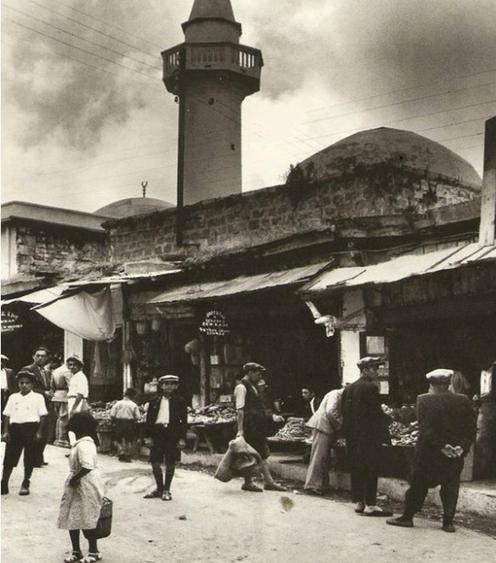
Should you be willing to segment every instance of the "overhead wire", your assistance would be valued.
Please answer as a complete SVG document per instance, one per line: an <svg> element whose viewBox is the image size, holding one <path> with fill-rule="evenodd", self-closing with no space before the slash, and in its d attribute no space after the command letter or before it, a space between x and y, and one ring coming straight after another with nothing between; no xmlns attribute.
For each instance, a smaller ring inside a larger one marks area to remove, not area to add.
<svg viewBox="0 0 496 563"><path fill-rule="evenodd" d="M447 95L451 95L457 93L465 91L494 85L496 82L492 81L492 82L466 87L454 90L447 90L443 92L404 100L399 101L372 107L361 110L328 116L303 122L305 124L310 124L337 118L366 113L379 109L383 109L405 104Z"/></svg>
<svg viewBox="0 0 496 563"><path fill-rule="evenodd" d="M160 70L160 67L145 62L112 48L86 38L66 30L40 18L35 17L22 11L5 4L4 6L10 10L14 11L28 18L43 24L60 32L75 38L79 40L122 57L126 58L140 64L156 70Z"/></svg>
<svg viewBox="0 0 496 563"><path fill-rule="evenodd" d="M492 73L496 72L496 68L465 75L448 75L442 79L420 85L412 86L398 89L390 90L364 97L351 99L326 106L322 106L318 108L310 108L307 112L309 113L340 106L358 102L365 101L411 90L416 90L428 87L434 84L439 84L446 83L447 80L453 80L470 78L484 74Z"/></svg>
<svg viewBox="0 0 496 563"><path fill-rule="evenodd" d="M52 36L41 31L21 23L9 17L3 16L3 19L10 21L15 25L28 30L35 33L71 48L85 53L105 61L121 67L146 77L151 80L156 81L156 78L155 78L149 74L142 72L117 61L104 57L93 52L70 43L64 41L58 38Z"/></svg>
<svg viewBox="0 0 496 563"><path fill-rule="evenodd" d="M111 39L134 50L142 53L153 58L157 58L157 54L151 53L140 48L112 35L106 33L102 31L97 28L88 25L75 18L68 16L57 11L47 7L33 0L26 0L31 4L35 5L41 9L49 12L54 14L59 17L66 19L74 23L79 26L92 31L98 34Z"/></svg>
<svg viewBox="0 0 496 563"><path fill-rule="evenodd" d="M374 128L386 125L393 124L420 118L447 113L454 111L476 107L496 102L496 98L482 102L473 104L469 104L449 109L426 113L427 114L414 115L381 123L376 125L370 125L362 126L359 128L355 128L344 130L340 130L335 132L317 136L309 137L306 139L313 140L334 136L345 133L357 131L366 128Z"/></svg>
<svg viewBox="0 0 496 563"><path fill-rule="evenodd" d="M98 22L110 28L118 30L126 34L152 46L162 48L158 43L150 42L149 40L137 35L133 34L126 29L115 25L106 20L101 19L82 11L67 3L62 0L57 0L58 4L65 6L65 8L93 20Z"/></svg>

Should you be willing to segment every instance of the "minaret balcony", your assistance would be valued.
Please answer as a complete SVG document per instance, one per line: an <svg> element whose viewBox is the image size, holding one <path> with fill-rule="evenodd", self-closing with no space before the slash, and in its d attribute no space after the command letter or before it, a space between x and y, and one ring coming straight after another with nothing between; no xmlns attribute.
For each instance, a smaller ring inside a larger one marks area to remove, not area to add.
<svg viewBox="0 0 496 563"><path fill-rule="evenodd" d="M261 71L263 64L262 54L260 50L242 45L229 43L184 43L162 52L163 64L163 77L165 85L170 92L177 94L179 86L180 60L182 50L184 49L185 57L184 69L186 73L197 71L233 73L241 77L246 77L248 88L252 93L259 90Z"/></svg>

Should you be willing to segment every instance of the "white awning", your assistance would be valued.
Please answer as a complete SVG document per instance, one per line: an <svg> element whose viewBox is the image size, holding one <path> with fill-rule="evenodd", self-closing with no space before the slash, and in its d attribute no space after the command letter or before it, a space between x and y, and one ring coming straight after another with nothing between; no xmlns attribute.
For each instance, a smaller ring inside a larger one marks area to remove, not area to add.
<svg viewBox="0 0 496 563"><path fill-rule="evenodd" d="M248 276L240 276L227 280L195 283L168 290L151 299L148 303L156 305L212 299L256 292L269 289L303 283L322 270L328 265L329 261L291 269Z"/></svg>
<svg viewBox="0 0 496 563"><path fill-rule="evenodd" d="M22 302L35 305L47 302L59 297L68 286L64 284L56 286L48 288L42 289L19 297L3 300L1 303L2 306L10 304L16 302Z"/></svg>
<svg viewBox="0 0 496 563"><path fill-rule="evenodd" d="M421 276L485 261L496 260L496 245L481 247L477 242L461 246L448 248L424 254L411 254L403 255L375 265L359 267L350 267L340 268L322 273L312 280L303 288L302 292L307 294L341 290L347 288L357 287L369 284L388 284L415 276Z"/></svg>
<svg viewBox="0 0 496 563"><path fill-rule="evenodd" d="M89 341L107 341L113 338L117 325L122 323L122 294L120 286L111 287L107 286L97 292L89 293L82 291L62 296L58 299L38 305L34 310L60 328Z"/></svg>

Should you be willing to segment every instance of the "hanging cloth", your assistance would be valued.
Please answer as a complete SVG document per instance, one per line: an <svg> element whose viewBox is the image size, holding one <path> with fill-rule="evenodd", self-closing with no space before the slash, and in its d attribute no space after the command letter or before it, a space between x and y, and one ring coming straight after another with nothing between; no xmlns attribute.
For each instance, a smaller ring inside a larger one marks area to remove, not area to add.
<svg viewBox="0 0 496 563"><path fill-rule="evenodd" d="M92 294L82 291L71 296L37 306L34 310L60 328L90 341L108 341L113 339L116 328L116 321L113 312L112 294L110 288L107 287Z"/></svg>

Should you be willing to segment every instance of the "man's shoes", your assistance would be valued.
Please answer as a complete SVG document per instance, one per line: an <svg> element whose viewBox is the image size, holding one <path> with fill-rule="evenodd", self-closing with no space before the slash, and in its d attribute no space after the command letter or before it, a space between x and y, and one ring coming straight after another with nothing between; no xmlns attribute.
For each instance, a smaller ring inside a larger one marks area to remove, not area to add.
<svg viewBox="0 0 496 563"><path fill-rule="evenodd" d="M150 493L147 494L142 498L147 499L162 498L162 491L160 491L156 489Z"/></svg>
<svg viewBox="0 0 496 563"><path fill-rule="evenodd" d="M454 526L452 522L444 522L442 528L442 530L448 533L454 533L456 532L456 528Z"/></svg>
<svg viewBox="0 0 496 563"><path fill-rule="evenodd" d="M162 500L165 501L171 501L172 499L172 497L170 491L164 491L164 493L162 495Z"/></svg>
<svg viewBox="0 0 496 563"><path fill-rule="evenodd" d="M324 492L321 490L310 488L308 489L304 489L305 494L307 494L315 496L323 496Z"/></svg>
<svg viewBox="0 0 496 563"><path fill-rule="evenodd" d="M363 503L359 502L360 503L357 503L354 510L355 510L355 513L361 514L364 512L365 506Z"/></svg>
<svg viewBox="0 0 496 563"><path fill-rule="evenodd" d="M286 487L275 482L271 482L273 483L265 484L264 489L267 491L278 491L283 492L288 490L287 487Z"/></svg>
<svg viewBox="0 0 496 563"><path fill-rule="evenodd" d="M42 463L42 467L45 466L49 465L48 464L48 462L44 461Z"/></svg>
<svg viewBox="0 0 496 563"><path fill-rule="evenodd" d="M30 481L28 480L24 480L19 491L19 495L22 496L26 496L30 494L30 490L29 489L30 485Z"/></svg>
<svg viewBox="0 0 496 563"><path fill-rule="evenodd" d="M389 525L400 527L410 528L414 527L413 521L412 519L405 516L400 516L400 517L388 519L386 522Z"/></svg>
<svg viewBox="0 0 496 563"><path fill-rule="evenodd" d="M388 517L393 516L393 512L385 510L384 510L376 506L366 506L363 512L363 516L376 517Z"/></svg>
<svg viewBox="0 0 496 563"><path fill-rule="evenodd" d="M2 481L1 484L1 495L5 495L9 494L9 490L8 483L6 483Z"/></svg>
<svg viewBox="0 0 496 563"><path fill-rule="evenodd" d="M263 490L260 486L259 488L255 483L244 483L241 488L243 491L256 492L263 492Z"/></svg>

